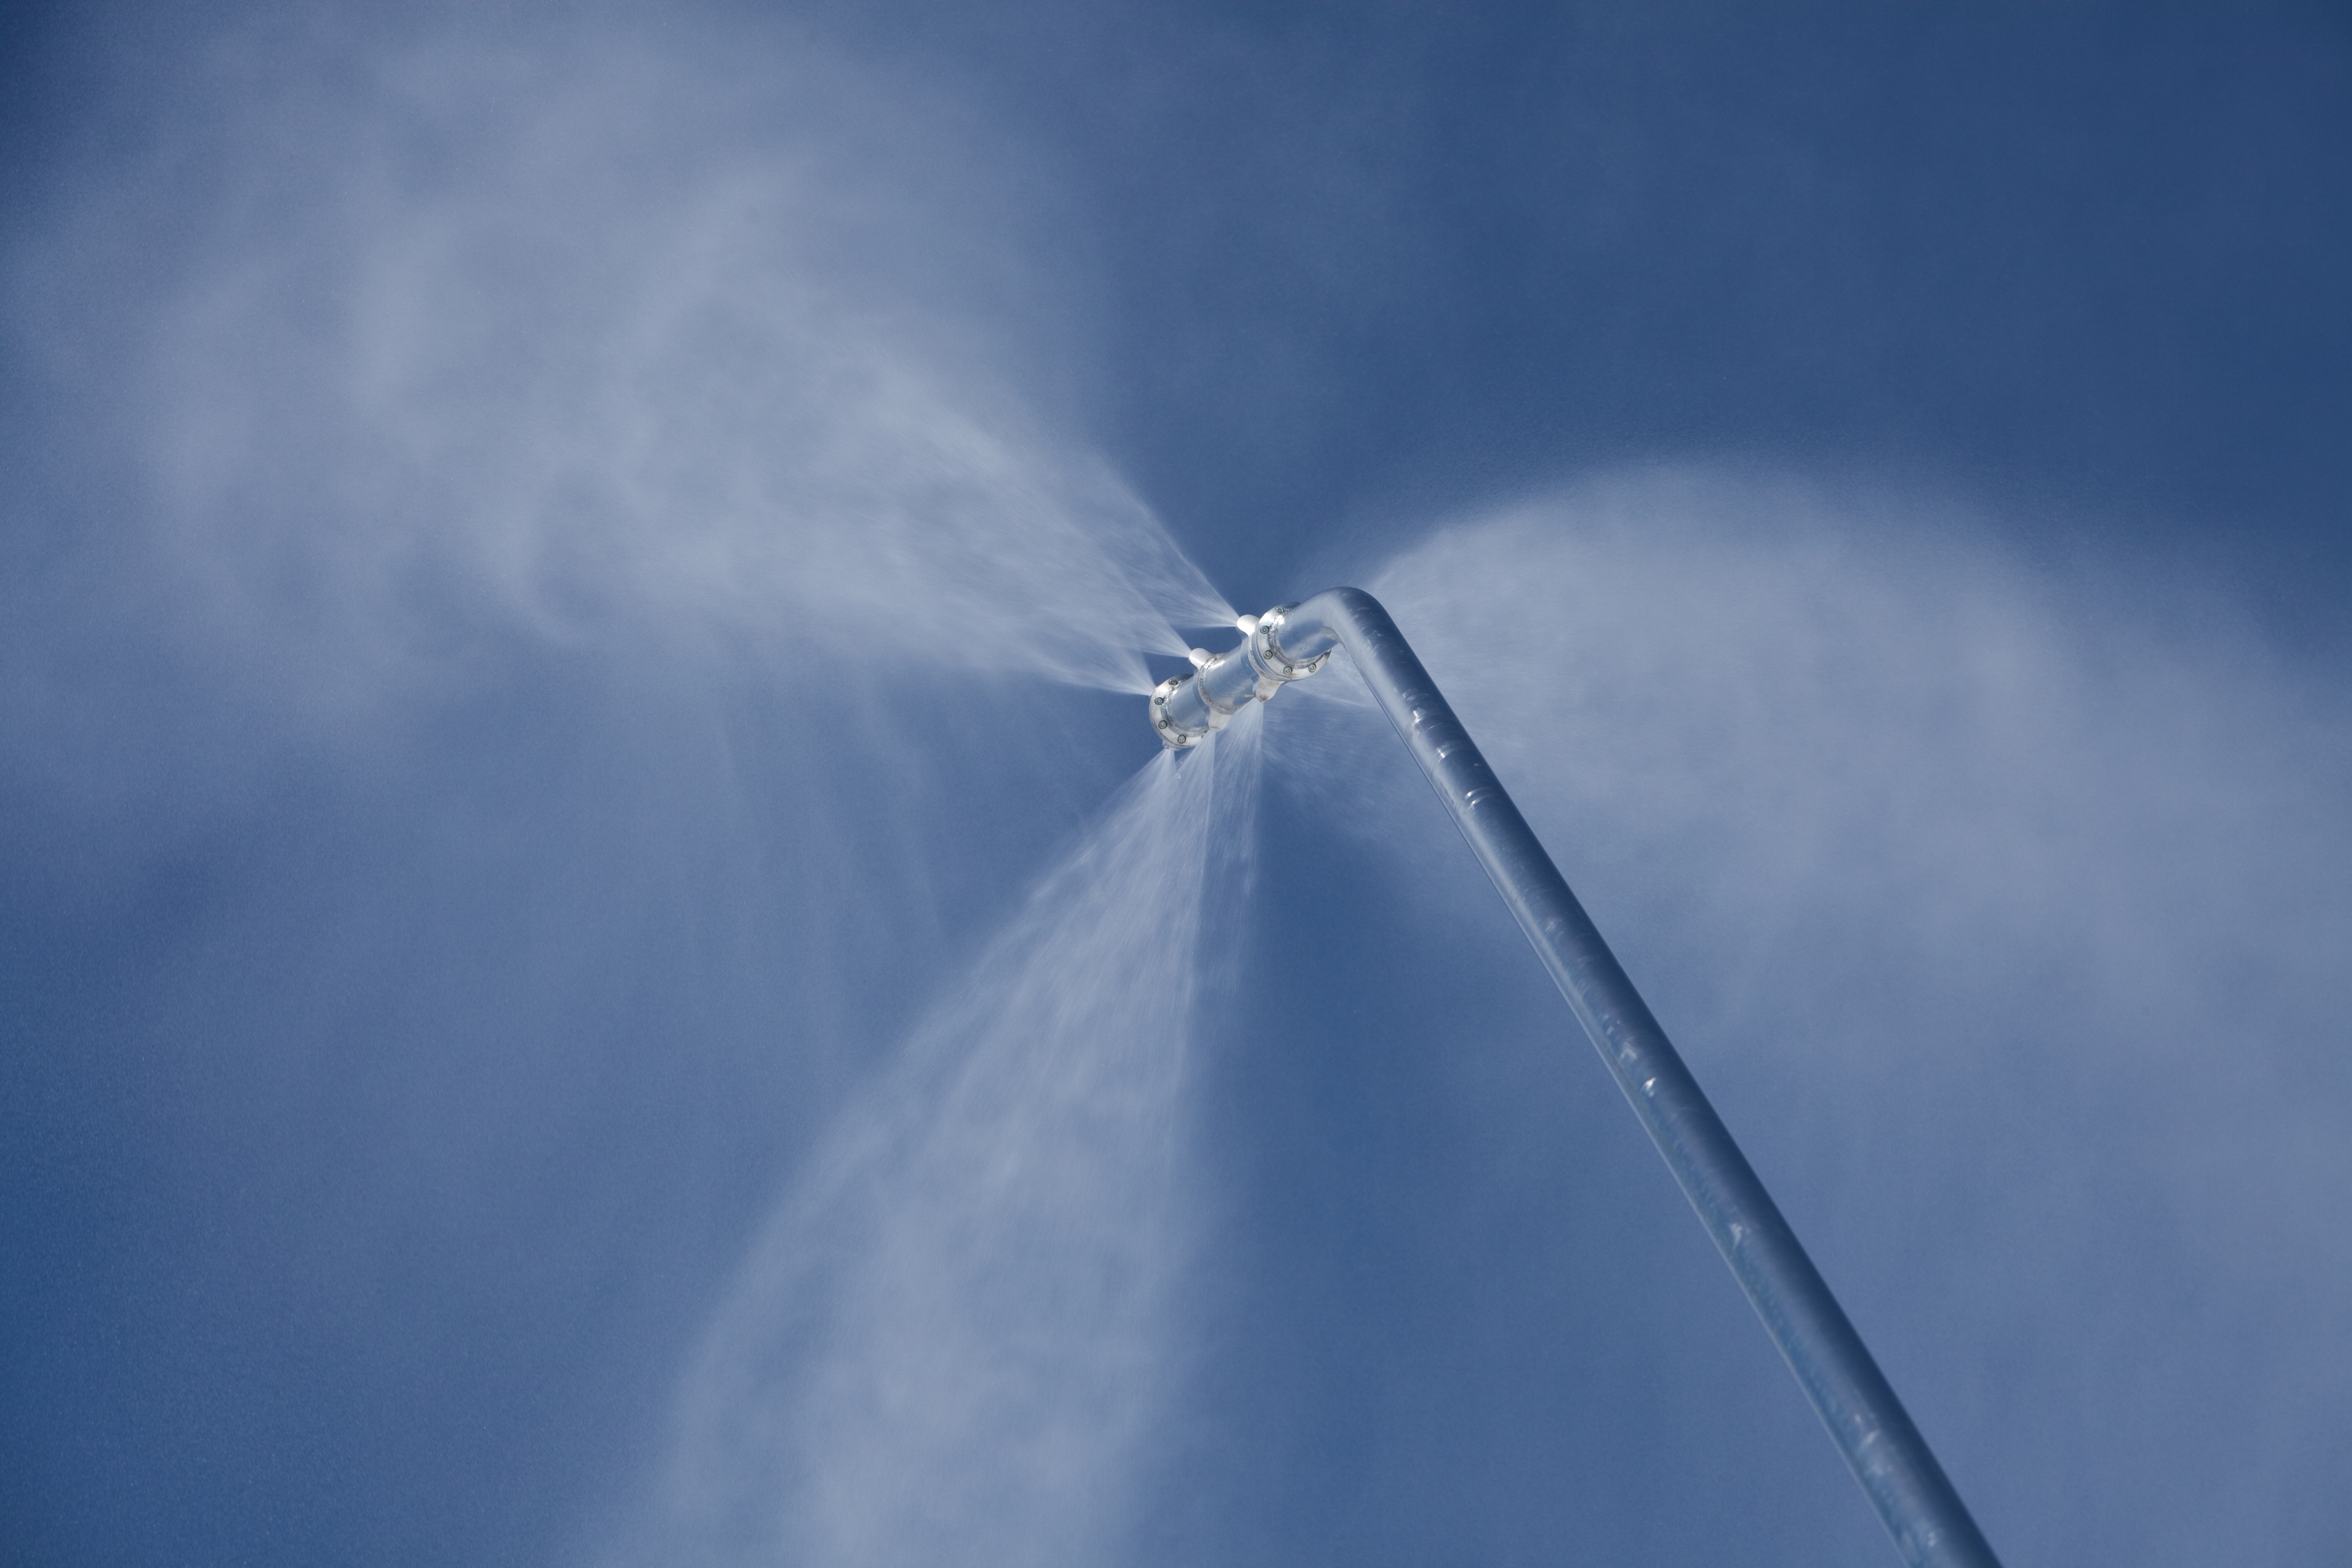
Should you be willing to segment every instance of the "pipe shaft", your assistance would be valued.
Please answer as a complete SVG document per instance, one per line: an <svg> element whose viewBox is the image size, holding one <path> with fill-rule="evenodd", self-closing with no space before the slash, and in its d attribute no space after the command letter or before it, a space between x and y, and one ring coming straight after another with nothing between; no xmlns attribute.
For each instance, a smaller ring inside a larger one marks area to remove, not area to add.
<svg viewBox="0 0 2352 1568"><path fill-rule="evenodd" d="M1913 1422L1760 1181L1560 874L1382 606L1360 589L1337 588L1268 616L1278 654L1304 661L1337 645L1346 648L1569 1002L1908 1563L1918 1568L1998 1568L1997 1559Z"/></svg>

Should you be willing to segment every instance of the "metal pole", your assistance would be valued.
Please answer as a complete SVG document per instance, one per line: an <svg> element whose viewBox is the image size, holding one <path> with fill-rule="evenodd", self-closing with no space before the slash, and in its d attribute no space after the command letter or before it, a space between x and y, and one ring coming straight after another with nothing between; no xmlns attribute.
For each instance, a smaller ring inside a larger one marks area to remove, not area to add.
<svg viewBox="0 0 2352 1568"><path fill-rule="evenodd" d="M1388 614L1368 593L1342 586L1268 613L1249 629L1248 661L1261 698L1317 668L1333 644L1345 647L1558 984L1907 1561L1916 1568L1999 1568L1993 1552L1811 1259L1601 935ZM1211 708L1228 712L1244 696L1206 668L1177 685L1203 688ZM1167 737L1162 698L1155 697L1154 718Z"/></svg>

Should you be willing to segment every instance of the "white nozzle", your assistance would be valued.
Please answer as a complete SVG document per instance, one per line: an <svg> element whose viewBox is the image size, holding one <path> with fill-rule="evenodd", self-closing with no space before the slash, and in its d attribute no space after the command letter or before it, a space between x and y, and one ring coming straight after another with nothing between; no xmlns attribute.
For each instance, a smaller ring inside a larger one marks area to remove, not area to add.
<svg viewBox="0 0 2352 1568"><path fill-rule="evenodd" d="M1239 616L1235 623L1236 628L1246 636L1256 632L1260 618L1255 615L1244 614Z"/></svg>
<svg viewBox="0 0 2352 1568"><path fill-rule="evenodd" d="M1196 647L1189 650L1188 658L1195 670L1204 668L1210 661L1213 656L1207 649Z"/></svg>

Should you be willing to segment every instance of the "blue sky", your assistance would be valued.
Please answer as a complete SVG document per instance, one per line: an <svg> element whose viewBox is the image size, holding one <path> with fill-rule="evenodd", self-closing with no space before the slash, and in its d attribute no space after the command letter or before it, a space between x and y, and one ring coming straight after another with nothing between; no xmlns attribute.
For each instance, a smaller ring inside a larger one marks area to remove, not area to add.
<svg viewBox="0 0 2352 1568"><path fill-rule="evenodd" d="M1349 580L1381 594L1464 714L1822 1264L2008 1563L2323 1562L2347 1531L2352 992L2352 26L2325 8L871 5L23 9L10 19L0 89L0 1532L25 1563L1892 1562L1887 1542L1559 1002L1360 690L1335 666L1179 763L1158 759L1138 694L1223 617Z"/></svg>

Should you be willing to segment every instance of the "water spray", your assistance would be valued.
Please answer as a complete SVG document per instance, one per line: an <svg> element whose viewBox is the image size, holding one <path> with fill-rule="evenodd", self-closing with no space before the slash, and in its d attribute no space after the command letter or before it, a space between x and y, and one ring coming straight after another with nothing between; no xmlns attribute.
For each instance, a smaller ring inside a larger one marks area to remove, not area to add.
<svg viewBox="0 0 2352 1568"><path fill-rule="evenodd" d="M1680 1185L1907 1562L1916 1568L1999 1568L1990 1547L1810 1258L1612 952L1382 605L1362 590L1341 587L1237 622L1245 640L1223 655L1192 649L1193 671L1161 682L1150 695L1150 723L1170 749L1192 748L1224 725L1236 711L1319 669L1343 646L1517 919Z"/></svg>

